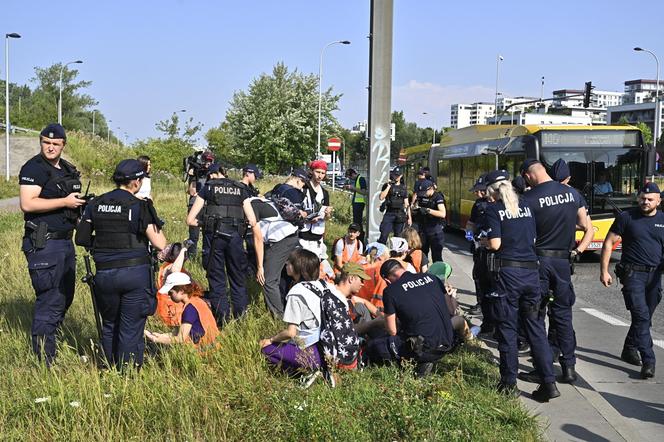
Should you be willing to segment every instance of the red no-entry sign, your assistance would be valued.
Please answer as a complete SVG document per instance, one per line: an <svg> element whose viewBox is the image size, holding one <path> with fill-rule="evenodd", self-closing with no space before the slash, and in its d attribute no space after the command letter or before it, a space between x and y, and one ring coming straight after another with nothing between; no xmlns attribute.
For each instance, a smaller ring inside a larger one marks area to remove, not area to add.
<svg viewBox="0 0 664 442"><path fill-rule="evenodd" d="M341 140L340 138L332 137L327 140L328 144L327 148L331 151L339 151L341 148Z"/></svg>

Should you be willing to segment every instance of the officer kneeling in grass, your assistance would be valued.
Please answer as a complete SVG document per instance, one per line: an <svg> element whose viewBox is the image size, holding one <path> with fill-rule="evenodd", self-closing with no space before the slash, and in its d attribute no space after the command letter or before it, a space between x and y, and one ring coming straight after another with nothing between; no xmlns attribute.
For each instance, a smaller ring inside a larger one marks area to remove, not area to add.
<svg viewBox="0 0 664 442"><path fill-rule="evenodd" d="M600 263L601 269L600 280L607 288L613 281L608 269L611 253L618 242L622 240L622 252L621 261L616 265L615 272L623 286L622 291L626 307L630 312L632 322L624 343L621 359L633 365L642 365L641 376L644 379L655 377L655 356L650 330L652 317L657 306L661 300L661 275L664 256L664 213L657 210L661 200L660 190L656 184L651 182L646 184L640 191L638 197L639 207L624 211L616 217L603 244Z"/></svg>
<svg viewBox="0 0 664 442"><path fill-rule="evenodd" d="M397 259L389 259L380 267L380 276L389 283L383 293L384 311L388 336L371 340L367 347L367 354L371 363L399 362L405 359L413 359L417 364L416 374L421 377L430 374L436 362L453 349L454 337L450 314L444 298L445 289L443 284L437 277L427 274L408 273ZM397 326L397 318L399 322L399 330Z"/></svg>

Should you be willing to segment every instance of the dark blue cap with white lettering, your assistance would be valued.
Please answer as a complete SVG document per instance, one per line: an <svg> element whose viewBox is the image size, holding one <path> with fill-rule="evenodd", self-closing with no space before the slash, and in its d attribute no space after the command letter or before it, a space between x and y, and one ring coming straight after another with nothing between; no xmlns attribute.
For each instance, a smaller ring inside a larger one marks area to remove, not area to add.
<svg viewBox="0 0 664 442"><path fill-rule="evenodd" d="M256 179L261 179L263 175L258 166L254 164L249 164L242 168L243 173L244 172L252 173L255 175Z"/></svg>
<svg viewBox="0 0 664 442"><path fill-rule="evenodd" d="M425 196L425 195L430 188L434 187L434 185L433 181L425 179L420 181L416 192L418 196Z"/></svg>
<svg viewBox="0 0 664 442"><path fill-rule="evenodd" d="M648 194L649 193L661 193L659 188L657 184L653 182L648 182L640 189L640 193Z"/></svg>
<svg viewBox="0 0 664 442"><path fill-rule="evenodd" d="M469 189L469 190L473 192L478 191L482 191L486 190L486 174L483 174L477 179L473 187Z"/></svg>
<svg viewBox="0 0 664 442"><path fill-rule="evenodd" d="M291 175L301 179L302 180L306 182L309 181L309 177L307 172L303 169L299 168L295 168L291 173Z"/></svg>
<svg viewBox="0 0 664 442"><path fill-rule="evenodd" d="M66 141L66 134L64 129L61 125L56 123L52 123L47 126L40 132L40 136L52 139L62 139Z"/></svg>
<svg viewBox="0 0 664 442"><path fill-rule="evenodd" d="M136 179L144 177L145 173L143 166L140 162L134 159L125 159L120 162L116 167L114 174L114 177L117 177L127 179Z"/></svg>
<svg viewBox="0 0 664 442"><path fill-rule="evenodd" d="M219 172L221 170L221 166L220 164L215 162L216 163L212 163L208 168L208 172L207 170L208 175L210 174Z"/></svg>
<svg viewBox="0 0 664 442"><path fill-rule="evenodd" d="M526 172L529 168L535 164L540 164L542 163L538 160L533 158L532 158L525 159L520 168L520 173L522 174Z"/></svg>
<svg viewBox="0 0 664 442"><path fill-rule="evenodd" d="M560 182L571 176L570 170L568 164L561 158L556 161L552 166L551 171L551 178L556 181Z"/></svg>
<svg viewBox="0 0 664 442"><path fill-rule="evenodd" d="M496 170L489 172L486 176L486 186L489 186L497 182L501 181L505 181L509 179L509 173L505 170Z"/></svg>

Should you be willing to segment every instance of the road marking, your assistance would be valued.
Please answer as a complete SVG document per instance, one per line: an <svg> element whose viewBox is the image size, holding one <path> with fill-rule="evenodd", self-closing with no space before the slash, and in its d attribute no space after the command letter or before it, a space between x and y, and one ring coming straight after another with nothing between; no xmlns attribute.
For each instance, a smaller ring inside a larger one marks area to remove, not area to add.
<svg viewBox="0 0 664 442"><path fill-rule="evenodd" d="M653 340L653 344L659 347L664 349L664 340Z"/></svg>
<svg viewBox="0 0 664 442"><path fill-rule="evenodd" d="M630 325L614 317L592 308L581 308L581 310L608 323L612 325L618 326L622 326L626 327Z"/></svg>

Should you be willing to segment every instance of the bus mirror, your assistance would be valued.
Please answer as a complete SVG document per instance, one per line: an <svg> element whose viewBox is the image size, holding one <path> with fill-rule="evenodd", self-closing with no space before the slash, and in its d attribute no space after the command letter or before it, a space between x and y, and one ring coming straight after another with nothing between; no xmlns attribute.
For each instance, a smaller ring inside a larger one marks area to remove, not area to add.
<svg viewBox="0 0 664 442"><path fill-rule="evenodd" d="M539 159L539 154L537 146L537 140L535 136L531 135L527 135L523 137L523 142L526 159L527 158Z"/></svg>
<svg viewBox="0 0 664 442"><path fill-rule="evenodd" d="M646 145L646 175L651 175L655 174L656 170L657 153L654 145Z"/></svg>

